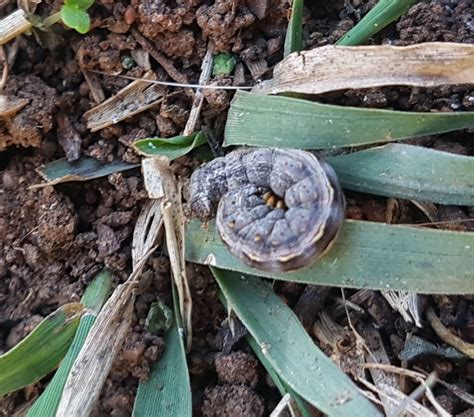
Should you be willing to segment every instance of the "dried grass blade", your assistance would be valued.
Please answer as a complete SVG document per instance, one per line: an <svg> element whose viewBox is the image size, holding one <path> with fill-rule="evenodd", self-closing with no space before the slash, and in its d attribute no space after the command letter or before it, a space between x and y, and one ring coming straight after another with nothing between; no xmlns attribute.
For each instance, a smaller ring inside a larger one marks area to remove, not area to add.
<svg viewBox="0 0 474 417"><path fill-rule="evenodd" d="M87 127L93 132L97 131L111 125L144 111L160 103L165 93L165 88L159 85L150 83L145 80L136 80L121 90L115 95L85 113L84 116L87 121ZM144 78L151 78L151 74L147 73Z"/></svg>
<svg viewBox="0 0 474 417"><path fill-rule="evenodd" d="M185 127L183 132L183 136L189 136L194 133L197 123L202 106L204 101L204 94L202 90L198 89L195 93L190 113ZM208 49L201 65L201 74L199 80L199 85L204 85L208 84L211 77L213 62L213 57L212 53L210 49Z"/></svg>
<svg viewBox="0 0 474 417"><path fill-rule="evenodd" d="M269 147L280 147L304 149L330 149L363 145L373 143L383 143L420 136L474 127L474 112L438 113L418 113L327 105L294 98L248 93L240 91L236 93L229 109L225 132L225 146L238 145Z"/></svg>
<svg viewBox="0 0 474 417"><path fill-rule="evenodd" d="M141 260L125 283L117 287L98 316L76 360L73 365L65 385L62 397L58 406L56 417L87 417L92 411L117 353L124 341L130 325L134 308L135 294L138 283L138 278L149 255L155 249L153 248Z"/></svg>
<svg viewBox="0 0 474 417"><path fill-rule="evenodd" d="M437 417L437 415L432 412L427 408L417 402L406 395L404 393L388 384L380 383L378 387L366 380L362 379L359 382L363 383L369 389L385 399L386 403L390 403L393 408L398 407L403 401L406 404L400 412L406 411L415 417ZM399 416L400 413L390 416L392 417Z"/></svg>
<svg viewBox="0 0 474 417"><path fill-rule="evenodd" d="M270 273L248 267L241 261L230 254L219 237L214 222L210 222L205 228L200 221L193 220L188 223L186 233L186 259L191 262L215 266L224 269L292 282L299 282L308 284L379 290L390 290L412 291L417 293L448 294L471 294L474 281L474 261L472 255L474 244L474 233L444 231L361 221L345 221L334 246L329 253L309 267L289 273Z"/></svg>
<svg viewBox="0 0 474 417"><path fill-rule="evenodd" d="M390 365L390 360L384 346L382 338L378 330L367 324L362 324L361 334L364 338L365 343L369 351L365 355L363 359L364 363L373 363ZM386 373L376 368L368 368L375 385L378 386L381 384L389 385L397 389L400 383L398 375ZM380 400L383 404L386 415L390 415L394 411L396 407L389 401L385 397L381 397Z"/></svg>
<svg viewBox="0 0 474 417"><path fill-rule="evenodd" d="M428 87L455 84L474 84L474 45L456 43L432 42L406 46L398 46L384 45L348 47L329 45L292 54L276 65L272 79L259 84L251 91L266 94L288 93L318 94L345 89L356 89L397 85Z"/></svg>
<svg viewBox="0 0 474 417"><path fill-rule="evenodd" d="M132 253L133 267L136 268L140 260L156 243L161 240L162 235L163 217L159 201L158 201L152 199L146 202L135 225L133 236Z"/></svg>
<svg viewBox="0 0 474 417"><path fill-rule="evenodd" d="M181 193L181 188L178 184L174 174L169 166L169 159L156 157L144 159L142 163L144 174L145 186L150 195L160 199L159 200L164 222L166 241L175 285L178 292L179 308L186 336L186 350L190 350L192 339L192 324L191 320L192 310L192 300L185 268L185 247L184 243L185 223L185 219L182 206Z"/></svg>
<svg viewBox="0 0 474 417"><path fill-rule="evenodd" d="M410 292L392 291L382 291L381 294L387 301L392 308L400 314L407 323L414 323L417 327L422 328L420 313L420 303L418 295L415 293Z"/></svg>
<svg viewBox="0 0 474 417"><path fill-rule="evenodd" d="M28 30L32 28L32 23L28 20L25 11L21 9L19 9L0 20L0 46L6 43Z"/></svg>
<svg viewBox="0 0 474 417"><path fill-rule="evenodd" d="M108 374L114 358L119 349L122 345L130 325L134 306L135 294L142 268L149 256L156 248L155 243L160 232L161 226L158 213L152 210L156 207L151 206L143 210L137 223L139 231L134 233L133 244L133 272L125 283L117 287L98 316L72 368L65 386L56 417L86 417L90 414L99 395L103 384ZM153 227L147 228L151 221Z"/></svg>

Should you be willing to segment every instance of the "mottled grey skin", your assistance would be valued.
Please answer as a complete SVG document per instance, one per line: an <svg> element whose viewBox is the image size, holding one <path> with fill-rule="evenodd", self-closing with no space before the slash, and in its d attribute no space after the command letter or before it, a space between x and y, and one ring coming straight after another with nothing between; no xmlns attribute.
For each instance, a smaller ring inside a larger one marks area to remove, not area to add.
<svg viewBox="0 0 474 417"><path fill-rule="evenodd" d="M236 150L224 157L215 159L195 172L191 179L191 209L196 216L204 220L213 216L218 205L216 223L220 236L231 252L252 266L269 271L288 271L306 266L322 255L335 239L344 218L344 198L333 169L326 163L307 152L295 150L269 149ZM267 190L284 200L286 208L273 208L267 205L262 197Z"/></svg>

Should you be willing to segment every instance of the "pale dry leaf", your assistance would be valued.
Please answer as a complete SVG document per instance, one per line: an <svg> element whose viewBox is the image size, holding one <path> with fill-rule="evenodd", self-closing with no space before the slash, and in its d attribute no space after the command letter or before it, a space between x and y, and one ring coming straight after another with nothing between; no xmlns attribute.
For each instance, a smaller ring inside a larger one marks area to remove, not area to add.
<svg viewBox="0 0 474 417"><path fill-rule="evenodd" d="M134 308L135 294L138 283L138 278L148 257L157 247L153 247L148 253L144 255L126 282L117 287L102 309L86 339L82 348L68 376L58 408L56 417L87 417L92 411L101 391L103 385L108 375L114 359L124 341L130 325Z"/></svg>
<svg viewBox="0 0 474 417"><path fill-rule="evenodd" d="M286 393L281 399L277 405L273 410L269 417L301 417L297 407L295 406L294 401L289 393Z"/></svg>
<svg viewBox="0 0 474 417"><path fill-rule="evenodd" d="M32 28L32 24L27 18L26 12L22 9L18 9L7 16L0 20L0 46L8 42L13 39L17 36Z"/></svg>
<svg viewBox="0 0 474 417"><path fill-rule="evenodd" d="M167 157L160 157L159 156L152 158L146 158L142 159L142 170L144 182L144 185L150 199L165 199L165 191L163 182L162 169L165 169L169 163Z"/></svg>
<svg viewBox="0 0 474 417"><path fill-rule="evenodd" d="M363 46L339 46L329 45L307 51L293 53L276 65L272 79L256 85L252 91L267 94L290 92L309 94L317 94L344 89L355 89L396 85L431 87L447 84L474 84L474 45L443 42L431 42L402 47L387 45Z"/></svg>
<svg viewBox="0 0 474 417"><path fill-rule="evenodd" d="M185 248L184 244L185 222L185 217L183 212L181 196L181 188L176 179L174 174L169 165L169 159L162 157L155 157L153 158L146 158L142 162L145 187L150 196L157 198L160 203L161 211L163 218L165 230L167 247L174 281L178 294L180 311L186 336L186 349L189 350L191 346L192 336L192 325L191 321L192 309L192 300L186 273L185 262Z"/></svg>
<svg viewBox="0 0 474 417"><path fill-rule="evenodd" d="M198 119L202 106L204 99L204 95L202 89L198 89L195 94L191 110L185 127L183 133L184 136L189 136L194 132ZM208 84L212 73L213 56L210 50L208 49L201 66L201 74L199 80L199 85L204 85Z"/></svg>
<svg viewBox="0 0 474 417"><path fill-rule="evenodd" d="M383 341L378 330L371 326L364 324L362 326L361 333L364 338L370 352L366 352L364 359L365 362L373 363L373 362L390 365L390 360L384 346ZM395 388L399 388L399 379L398 375L383 372L383 371L376 368L369 368L370 375L376 386L378 386L382 383L390 385ZM384 406L385 413L389 414L394 411L395 408L391 402L384 397L379 398Z"/></svg>
<svg viewBox="0 0 474 417"><path fill-rule="evenodd" d="M401 402L406 402L406 406L404 409L405 413L403 415L407 417L438 417L428 409L414 400L408 397L407 395L390 385L381 383L379 387L376 386L366 380L361 378L358 381L377 394L381 397L385 398L393 407L398 407Z"/></svg>
<svg viewBox="0 0 474 417"><path fill-rule="evenodd" d="M438 211L437 207L434 203L430 202L413 200L410 200L413 205L417 207L420 211L422 211L424 215L428 218L430 222L436 222L436 221L438 217Z"/></svg>
<svg viewBox="0 0 474 417"><path fill-rule="evenodd" d="M135 227L133 239L132 251L133 271L125 283L117 287L99 314L72 368L66 383L57 412L56 417L87 417L91 412L100 394L103 385L112 365L114 359L124 341L131 323L134 306L136 289L138 285L141 272L148 258L156 249L155 243L159 236L162 226L161 212L155 201L147 204L142 211Z"/></svg>
<svg viewBox="0 0 474 417"><path fill-rule="evenodd" d="M8 97L4 95L0 95L0 117L9 117L13 115L19 111L23 108L29 103L29 99Z"/></svg>
<svg viewBox="0 0 474 417"><path fill-rule="evenodd" d="M421 323L419 297L416 293L411 292L395 291L381 291L382 296L384 297L393 309L400 313L400 314L406 322L413 323L418 327L422 328Z"/></svg>
<svg viewBox="0 0 474 417"><path fill-rule="evenodd" d="M132 252L133 268L135 269L140 260L157 242L161 240L163 221L163 216L161 210L160 202L156 200L148 200L145 204L136 222L133 235Z"/></svg>
<svg viewBox="0 0 474 417"><path fill-rule="evenodd" d="M92 97L97 105L105 101L105 94L100 83L97 75L87 70L82 67L79 60L79 65L82 73L89 87L90 92Z"/></svg>
<svg viewBox="0 0 474 417"><path fill-rule="evenodd" d="M187 277L184 258L184 227L181 229L178 211L169 200L164 200L161 205L162 212L163 212L167 246L175 285L177 289L179 301L179 305L186 335L186 350L189 352L191 348L192 338L192 300Z"/></svg>
<svg viewBox="0 0 474 417"><path fill-rule="evenodd" d="M152 79L152 72L147 72L144 77L144 80L136 80L132 82L112 97L86 112L84 115L87 121L87 127L93 132L114 124L146 110L160 103L165 93L165 88L157 84L152 84L146 81L146 79Z"/></svg>

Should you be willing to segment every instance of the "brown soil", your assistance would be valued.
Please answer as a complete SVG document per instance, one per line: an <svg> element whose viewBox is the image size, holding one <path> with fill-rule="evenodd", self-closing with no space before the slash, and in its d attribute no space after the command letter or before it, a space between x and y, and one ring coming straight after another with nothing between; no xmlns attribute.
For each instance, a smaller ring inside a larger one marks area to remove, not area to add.
<svg viewBox="0 0 474 417"><path fill-rule="evenodd" d="M131 171L84 183L71 183L39 189L27 188L42 181L35 172L41 165L65 156L71 160L87 155L105 162L123 159L132 163L141 160L128 146L136 139L154 135L168 137L182 133L193 99L188 90L170 89L163 104L94 134L87 130L83 114L96 104L80 68L139 77L147 70L137 57L145 46L133 33L135 29L176 68L177 76L197 83L207 44L216 52L233 52L238 62L234 76L219 79L219 84L250 85L258 78L271 76L271 69L282 57L289 5L288 0L206 1L98 0L91 10L93 29L86 37L56 25L49 38L40 44L35 36L23 36L18 40L20 47L4 92L9 98L28 99L28 104L14 114L0 119L0 295L0 354L16 344L44 317L66 302L77 301L95 274L105 266L113 270L115 284L123 282L131 271L131 233L146 196L139 171ZM243 417L270 415L280 396L245 342L229 337L224 309L218 301L216 286L206 267L187 265L194 301L193 348L188 357L196 416ZM162 334L151 334L143 328L150 304L159 298L171 305L169 260L164 255L156 254L146 264L135 307L132 328L107 380L93 416L130 416L138 381L148 376L150 365L160 357L165 348ZM389 26L369 42L405 45L427 41L474 42L474 8L469 0L439 0L416 5L397 23ZM418 111L465 111L474 109L474 91L465 85L432 89L386 88L326 94L319 100L337 104ZM306 49L335 42L373 6L375 0L306 1L304 33ZM376 324L384 339L393 364L399 364L398 354L403 348L407 334L413 333L437 345L443 344L427 326L420 330L403 321L375 291L361 305L366 313L354 315L354 323ZM348 192L347 218L404 223L428 222L424 214L410 203ZM319 312L341 295L337 290L278 282L274 289L298 313L309 332ZM444 323L463 338L473 342L474 305L471 297L424 297L424 305L433 304ZM216 142L222 141L222 128L232 93L208 90L200 124L214 132ZM472 132L463 131L417 139L414 143L465 155L474 155L474 143L467 139ZM445 380L468 391L474 379L473 363L441 360L435 365ZM474 218L474 208L439 206L438 220L452 222L442 227L458 230L474 230L474 222L453 222ZM0 401L0 416L10 416L44 388L46 381ZM439 385L435 390L436 399L452 414L468 415L470 406ZM107 98L130 82L119 77L97 76ZM186 156L174 164L181 175L188 176L197 162ZM38 6L37 14L47 15L61 2L48 0ZM415 365L430 372L434 368L432 357L418 358ZM16 8L16 1L0 1L0 13L5 16ZM165 70L150 58L152 67L159 79L168 79ZM355 341L348 337L348 350L355 349ZM339 353L324 345L326 352L334 357ZM130 58L135 59L131 69L123 63ZM351 357L349 363L338 361L350 373ZM348 325L342 317L339 324Z"/></svg>

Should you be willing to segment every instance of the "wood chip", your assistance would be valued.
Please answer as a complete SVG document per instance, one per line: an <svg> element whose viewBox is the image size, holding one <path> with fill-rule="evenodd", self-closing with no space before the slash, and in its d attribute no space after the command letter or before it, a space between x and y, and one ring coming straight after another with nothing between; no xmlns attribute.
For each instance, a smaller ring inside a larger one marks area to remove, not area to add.
<svg viewBox="0 0 474 417"><path fill-rule="evenodd" d="M387 301L393 309L400 313L400 314L406 322L413 323L418 327L421 328L420 307L419 302L419 298L417 294L412 292L390 291L381 291L381 294Z"/></svg>
<svg viewBox="0 0 474 417"><path fill-rule="evenodd" d="M29 99L25 99L11 98L4 95L0 95L0 117L8 117L13 115L19 111L23 108L29 103Z"/></svg>
<svg viewBox="0 0 474 417"><path fill-rule="evenodd" d="M250 72L253 79L256 80L260 79L268 70L268 66L266 60L262 58L251 60L246 60L244 61L246 65Z"/></svg>
<svg viewBox="0 0 474 417"><path fill-rule="evenodd" d="M443 42L433 42L401 47L386 45L345 47L329 45L307 51L293 53L275 66L273 79L260 83L251 91L267 94L275 94L285 92L292 92L308 94L317 94L344 89L354 89L398 85L432 87L447 84L472 84L474 80L474 45Z"/></svg>
<svg viewBox="0 0 474 417"><path fill-rule="evenodd" d="M362 326L361 333L365 341L370 352L366 352L365 359L365 363L373 363L373 362L390 365L390 360L386 351L379 331L370 325L364 324ZM369 368L369 371L374 382L378 388L382 384L389 385L397 389L399 388L399 379L397 375L383 372L382 370L374 368ZM384 406L384 408L386 415L390 415L395 409L392 403L384 397L379 398Z"/></svg>
<svg viewBox="0 0 474 417"><path fill-rule="evenodd" d="M105 101L105 94L100 84L99 79L97 75L91 72L86 70L81 66L81 71L89 87L92 97L97 105Z"/></svg>
<svg viewBox="0 0 474 417"><path fill-rule="evenodd" d="M57 126L58 124L57 135L58 141L61 146L65 152L66 158L69 162L78 160L80 158L81 150L81 146L82 140L78 133L74 128L68 116L63 113L61 113L56 116Z"/></svg>
<svg viewBox="0 0 474 417"><path fill-rule="evenodd" d="M247 6L254 15L260 20L262 20L266 15L268 11L270 0L246 0L246 2Z"/></svg>
<svg viewBox="0 0 474 417"><path fill-rule="evenodd" d="M28 30L32 28L32 23L27 19L26 14L22 9L19 9L4 18L0 20L0 46L6 43Z"/></svg>
<svg viewBox="0 0 474 417"><path fill-rule="evenodd" d="M359 379L359 381L368 388L379 395L379 397L384 397L394 407L398 407L401 402L406 402L406 406L404 408L407 417L438 417L427 408L415 401L411 399L406 395L397 389L387 384L380 384L380 388L376 386L364 379ZM401 414L391 415L389 417L395 417Z"/></svg>
<svg viewBox="0 0 474 417"><path fill-rule="evenodd" d="M87 127L93 132L114 124L146 110L160 103L165 95L165 87L142 80L136 80L121 90L114 96L83 114L87 121ZM152 72L145 73L144 79L152 79Z"/></svg>
<svg viewBox="0 0 474 417"><path fill-rule="evenodd" d="M204 95L202 89L198 89L195 94L192 106L183 134L185 136L191 135L195 130L204 99ZM208 84L212 73L213 56L209 48L201 64L201 74L199 80L199 84L204 85Z"/></svg>
<svg viewBox="0 0 474 417"><path fill-rule="evenodd" d="M148 52L163 68L173 80L179 83L188 83L188 80L186 76L178 71L170 59L169 59L164 55L157 51L153 44L136 30L132 28L132 33L137 42L142 46L144 50Z"/></svg>

